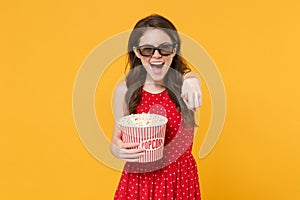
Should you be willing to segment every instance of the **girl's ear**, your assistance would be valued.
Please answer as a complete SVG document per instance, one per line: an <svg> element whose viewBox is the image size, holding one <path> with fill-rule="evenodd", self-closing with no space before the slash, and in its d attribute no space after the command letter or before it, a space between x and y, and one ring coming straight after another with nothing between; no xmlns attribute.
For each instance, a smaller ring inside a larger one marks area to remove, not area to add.
<svg viewBox="0 0 300 200"><path fill-rule="evenodd" d="M173 50L173 58L176 54L177 52L177 44L176 44Z"/></svg>
<svg viewBox="0 0 300 200"><path fill-rule="evenodd" d="M173 58L176 54L177 50L176 46L173 50L173 53L171 54Z"/></svg>
<svg viewBox="0 0 300 200"><path fill-rule="evenodd" d="M136 47L133 47L133 50L137 58L138 57L140 60L141 56L138 51Z"/></svg>

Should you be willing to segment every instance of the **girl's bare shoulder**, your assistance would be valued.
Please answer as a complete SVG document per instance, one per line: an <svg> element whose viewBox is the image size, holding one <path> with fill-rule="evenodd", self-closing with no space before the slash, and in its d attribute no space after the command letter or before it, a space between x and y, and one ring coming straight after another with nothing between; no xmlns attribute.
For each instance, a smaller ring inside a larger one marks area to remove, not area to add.
<svg viewBox="0 0 300 200"><path fill-rule="evenodd" d="M120 95L125 95L125 94L127 91L127 87L125 82L121 83L120 84L116 86L115 91L115 95L119 96Z"/></svg>

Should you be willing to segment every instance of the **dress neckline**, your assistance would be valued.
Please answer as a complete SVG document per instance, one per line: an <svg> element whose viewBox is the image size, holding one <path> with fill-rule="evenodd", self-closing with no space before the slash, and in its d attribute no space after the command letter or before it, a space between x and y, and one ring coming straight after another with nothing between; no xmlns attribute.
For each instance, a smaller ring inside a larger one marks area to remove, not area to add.
<svg viewBox="0 0 300 200"><path fill-rule="evenodd" d="M143 90L143 91L149 94L156 95L164 93L166 90L167 89L163 89L162 91L155 93L150 92L144 89Z"/></svg>

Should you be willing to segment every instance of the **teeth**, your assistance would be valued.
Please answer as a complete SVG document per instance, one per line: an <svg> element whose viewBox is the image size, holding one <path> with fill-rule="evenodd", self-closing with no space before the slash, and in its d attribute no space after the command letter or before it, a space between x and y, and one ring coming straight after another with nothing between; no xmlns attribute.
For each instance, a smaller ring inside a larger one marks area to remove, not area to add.
<svg viewBox="0 0 300 200"><path fill-rule="evenodd" d="M164 63L162 62L153 62L149 64L153 65L162 65Z"/></svg>

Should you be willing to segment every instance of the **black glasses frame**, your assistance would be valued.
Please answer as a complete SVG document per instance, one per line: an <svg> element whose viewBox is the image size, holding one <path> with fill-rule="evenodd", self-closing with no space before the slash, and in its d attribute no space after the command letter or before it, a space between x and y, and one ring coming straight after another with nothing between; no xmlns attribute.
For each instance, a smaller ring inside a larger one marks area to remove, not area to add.
<svg viewBox="0 0 300 200"><path fill-rule="evenodd" d="M177 46L174 44L162 44L157 47L156 47L152 45L146 45L138 46L137 48L139 52L142 56L148 57L153 56L156 50L158 50L159 54L162 56L168 56L172 54L174 50L174 48ZM151 50L149 54L145 54L142 50L143 48L147 48L147 49ZM167 47L165 46L171 47L170 52L167 53L163 52L168 50L162 47L164 47L164 46Z"/></svg>

